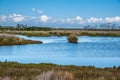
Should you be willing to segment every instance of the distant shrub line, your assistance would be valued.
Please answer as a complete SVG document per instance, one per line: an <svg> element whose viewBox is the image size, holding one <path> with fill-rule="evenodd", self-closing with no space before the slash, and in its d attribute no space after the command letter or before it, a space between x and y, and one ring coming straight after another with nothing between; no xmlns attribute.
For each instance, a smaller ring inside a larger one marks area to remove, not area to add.
<svg viewBox="0 0 120 80"><path fill-rule="evenodd" d="M120 31L119 29L115 30L111 30L107 29L103 30L105 29L101 30L102 29L73 29L61 28L57 28L43 27L31 26L33 27L21 26L18 25L17 27L9 26L0 26L0 33L16 34L31 36L68 36L74 33L75 35L80 36L116 36L116 37L120 36Z"/></svg>
<svg viewBox="0 0 120 80"><path fill-rule="evenodd" d="M29 27L25 26L15 26L17 27L9 26L0 26L0 30L3 31L11 30L24 31L49 31L53 28L47 27L41 27L33 26Z"/></svg>

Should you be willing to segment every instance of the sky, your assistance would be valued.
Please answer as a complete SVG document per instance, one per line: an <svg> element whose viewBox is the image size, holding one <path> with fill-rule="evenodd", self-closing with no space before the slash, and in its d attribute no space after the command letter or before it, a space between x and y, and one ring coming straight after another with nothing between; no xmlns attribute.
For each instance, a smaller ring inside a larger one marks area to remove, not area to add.
<svg viewBox="0 0 120 80"><path fill-rule="evenodd" d="M92 24L109 23L107 22L114 23L120 23L120 0L0 0L0 25L17 25L18 23L23 24L40 26L63 27L80 27L84 25Z"/></svg>

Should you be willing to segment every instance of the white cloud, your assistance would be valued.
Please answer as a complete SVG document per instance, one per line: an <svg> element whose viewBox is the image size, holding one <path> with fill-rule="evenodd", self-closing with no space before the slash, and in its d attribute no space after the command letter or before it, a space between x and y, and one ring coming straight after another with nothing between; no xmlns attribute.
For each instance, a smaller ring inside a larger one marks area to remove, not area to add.
<svg viewBox="0 0 120 80"><path fill-rule="evenodd" d="M80 16L76 16L76 20L81 21L82 19Z"/></svg>
<svg viewBox="0 0 120 80"><path fill-rule="evenodd" d="M89 24L90 23L102 22L103 19L101 18L89 17L91 18L87 19Z"/></svg>
<svg viewBox="0 0 120 80"><path fill-rule="evenodd" d="M64 19L60 19L59 22L64 23L66 23L66 20Z"/></svg>
<svg viewBox="0 0 120 80"><path fill-rule="evenodd" d="M65 21L69 24L75 24L75 18L67 18L67 21Z"/></svg>
<svg viewBox="0 0 120 80"><path fill-rule="evenodd" d="M77 16L73 18L67 18L66 21L68 24L83 24L84 22L85 21L81 18L83 17Z"/></svg>
<svg viewBox="0 0 120 80"><path fill-rule="evenodd" d="M106 17L105 20L107 22L120 22L120 16L118 16L114 17L110 18L112 17Z"/></svg>
<svg viewBox="0 0 120 80"><path fill-rule="evenodd" d="M69 24L75 25L76 24L88 24L91 23L89 24L96 23L100 23L113 22L119 22L120 24L120 17L119 16L113 17L99 18L95 17L91 17L87 19L83 19L82 17L78 16L77 16L73 18L67 18L62 20L61 22L64 21L64 23L66 19L66 23Z"/></svg>
<svg viewBox="0 0 120 80"><path fill-rule="evenodd" d="M39 9L32 8L32 11L36 12L40 14L45 13L41 10L37 10Z"/></svg>
<svg viewBox="0 0 120 80"><path fill-rule="evenodd" d="M10 20L11 19L15 22L21 22L26 19L25 18L25 17L20 14L15 14L15 13L11 15L9 15Z"/></svg>
<svg viewBox="0 0 120 80"><path fill-rule="evenodd" d="M43 23L47 25L48 24L54 24L52 25L57 24L73 25L84 25L88 24L101 23L105 23L109 22L113 23L111 22L120 23L120 16L112 17L99 18L93 17L87 18L83 18L79 16L73 17L69 18L71 17L65 18L56 18L50 17L46 15L34 16L24 16L20 14L12 13L14 14L8 15L0 15L0 23L6 23L6 25L9 21L9 23L12 22L29 22L27 23L32 22L31 24L34 23L32 24L36 23L34 24L39 23ZM36 11L36 9L34 8L31 10ZM39 13L42 13L42 11L39 11Z"/></svg>
<svg viewBox="0 0 120 80"><path fill-rule="evenodd" d="M7 18L7 16L3 15L1 16L0 17L0 22L6 22Z"/></svg>
<svg viewBox="0 0 120 80"><path fill-rule="evenodd" d="M43 14L40 18L40 21L45 22L47 22L49 18L48 16L44 15Z"/></svg>
<svg viewBox="0 0 120 80"><path fill-rule="evenodd" d="M84 21L83 18L79 16L76 16L76 24L84 24L85 23L85 19Z"/></svg>

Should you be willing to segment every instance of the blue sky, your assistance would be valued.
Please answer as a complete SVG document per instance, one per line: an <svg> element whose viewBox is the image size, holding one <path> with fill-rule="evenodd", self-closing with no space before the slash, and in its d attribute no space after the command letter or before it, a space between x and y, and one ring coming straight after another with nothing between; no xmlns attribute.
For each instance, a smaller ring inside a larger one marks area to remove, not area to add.
<svg viewBox="0 0 120 80"><path fill-rule="evenodd" d="M81 25L97 23L110 22L120 23L120 0L0 0L0 25L16 25L17 23L21 23L31 25L52 26L77 26Z"/></svg>

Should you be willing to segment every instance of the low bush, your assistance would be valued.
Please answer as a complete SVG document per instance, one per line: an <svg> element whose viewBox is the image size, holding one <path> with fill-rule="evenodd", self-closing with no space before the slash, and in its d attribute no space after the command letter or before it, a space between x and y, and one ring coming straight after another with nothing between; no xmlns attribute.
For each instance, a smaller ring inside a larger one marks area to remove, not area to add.
<svg viewBox="0 0 120 80"><path fill-rule="evenodd" d="M78 37L74 34L70 34L72 35L69 35L67 39L68 39L68 42L73 43L77 43L78 41Z"/></svg>

